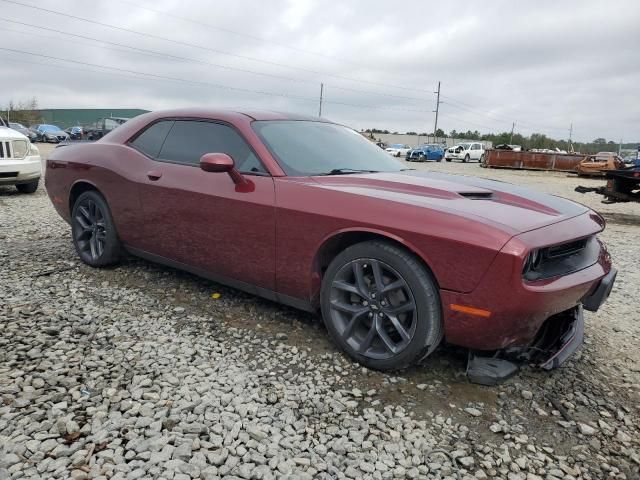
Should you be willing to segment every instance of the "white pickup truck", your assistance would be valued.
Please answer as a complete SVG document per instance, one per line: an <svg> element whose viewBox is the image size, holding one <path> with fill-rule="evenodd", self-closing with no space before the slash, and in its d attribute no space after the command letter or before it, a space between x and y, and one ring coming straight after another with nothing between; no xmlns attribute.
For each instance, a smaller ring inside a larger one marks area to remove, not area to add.
<svg viewBox="0 0 640 480"><path fill-rule="evenodd" d="M32 144L26 136L8 127L6 122L0 118L0 185L15 185L18 191L22 193L33 193L37 190L42 171L41 157L36 146Z"/></svg>

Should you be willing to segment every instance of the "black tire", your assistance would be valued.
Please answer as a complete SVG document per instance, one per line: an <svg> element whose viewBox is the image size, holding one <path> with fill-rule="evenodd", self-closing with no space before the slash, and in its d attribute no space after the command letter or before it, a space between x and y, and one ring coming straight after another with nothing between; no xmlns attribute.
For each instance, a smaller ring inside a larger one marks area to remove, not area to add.
<svg viewBox="0 0 640 480"><path fill-rule="evenodd" d="M451 162L451 159L450 158L446 158L446 162Z"/></svg>
<svg viewBox="0 0 640 480"><path fill-rule="evenodd" d="M82 261L93 267L102 267L117 263L120 258L122 247L108 206L102 195L96 191L92 190L83 193L78 197L73 206L71 220L73 242L77 252Z"/></svg>
<svg viewBox="0 0 640 480"><path fill-rule="evenodd" d="M482 154L479 160L480 165L481 164L484 164L484 154Z"/></svg>
<svg viewBox="0 0 640 480"><path fill-rule="evenodd" d="M368 368L379 370L396 370L405 368L420 361L434 351L443 338L443 314L437 286L434 278L417 257L400 247L385 241L367 241L347 248L333 259L323 278L321 294L321 306L324 322L334 343L352 358Z"/></svg>
<svg viewBox="0 0 640 480"><path fill-rule="evenodd" d="M28 183L19 184L15 185L17 190L21 193L27 194L31 194L36 192L38 188L39 183L39 179Z"/></svg>
<svg viewBox="0 0 640 480"><path fill-rule="evenodd" d="M463 159L463 163L466 163L470 161L470 157L468 153Z"/></svg>

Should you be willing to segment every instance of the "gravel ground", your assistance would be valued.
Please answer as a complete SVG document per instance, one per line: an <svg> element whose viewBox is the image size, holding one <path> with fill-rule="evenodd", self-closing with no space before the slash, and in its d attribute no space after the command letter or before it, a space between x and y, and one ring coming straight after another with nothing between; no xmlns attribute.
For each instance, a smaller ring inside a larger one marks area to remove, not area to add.
<svg viewBox="0 0 640 480"><path fill-rule="evenodd" d="M402 478L459 479L506 478L510 480L640 478L639 428L640 372L640 314L634 300L640 280L637 242L639 205L601 205L596 195L576 198L605 213L610 223L603 236L621 273L608 303L596 314L587 314L587 339L584 348L562 369L549 373L526 369L499 387L490 388L469 384L464 377L464 351L442 347L424 365L391 375L369 371L349 361L330 344L316 318L175 270L131 258L113 269L94 270L78 262L70 240L69 228L56 214L42 188L35 195L18 195L13 188L0 187L0 434L0 480L11 478L172 478L177 480L232 478ZM481 175L529 185L575 199L571 189L586 182L561 175L481 169L477 165L443 164L417 165L422 168Z"/></svg>

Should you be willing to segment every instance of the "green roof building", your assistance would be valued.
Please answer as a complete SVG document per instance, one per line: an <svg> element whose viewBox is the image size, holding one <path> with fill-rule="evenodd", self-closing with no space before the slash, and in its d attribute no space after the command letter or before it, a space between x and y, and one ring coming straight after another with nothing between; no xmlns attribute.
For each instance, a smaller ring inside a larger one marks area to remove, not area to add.
<svg viewBox="0 0 640 480"><path fill-rule="evenodd" d="M89 125L101 118L115 117L126 118L132 118L141 114L149 112L147 110L137 109L40 109L39 113L42 119L42 123L53 124L63 129L77 125Z"/></svg>

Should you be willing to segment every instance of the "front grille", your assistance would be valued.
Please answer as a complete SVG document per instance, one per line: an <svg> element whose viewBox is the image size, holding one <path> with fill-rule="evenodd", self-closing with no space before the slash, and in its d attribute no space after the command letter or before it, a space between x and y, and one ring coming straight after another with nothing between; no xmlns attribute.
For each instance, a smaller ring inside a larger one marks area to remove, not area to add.
<svg viewBox="0 0 640 480"><path fill-rule="evenodd" d="M0 141L0 158L12 158L11 146L11 142L7 141Z"/></svg>
<svg viewBox="0 0 640 480"><path fill-rule="evenodd" d="M590 237L550 246L532 251L528 256L523 269L523 277L527 280L532 281L564 275L578 271L588 267L597 262L598 256L600 251L599 242L595 236Z"/></svg>
<svg viewBox="0 0 640 480"><path fill-rule="evenodd" d="M18 176L19 172L0 172L0 178L13 178Z"/></svg>

